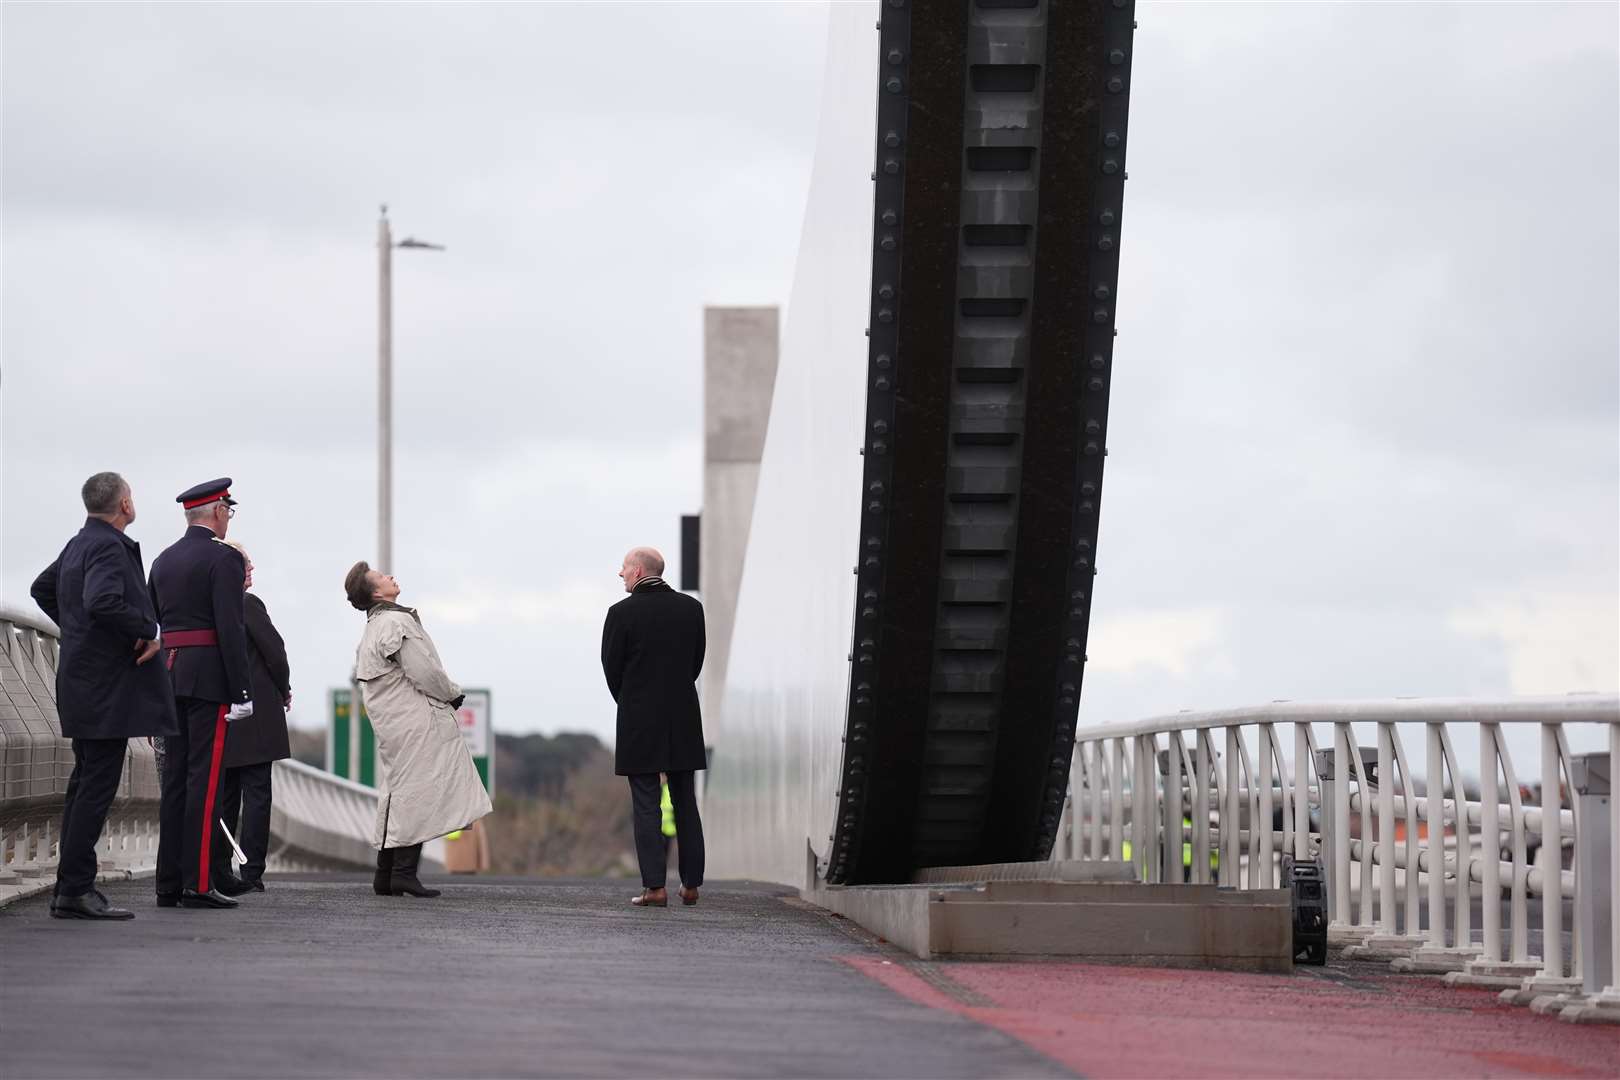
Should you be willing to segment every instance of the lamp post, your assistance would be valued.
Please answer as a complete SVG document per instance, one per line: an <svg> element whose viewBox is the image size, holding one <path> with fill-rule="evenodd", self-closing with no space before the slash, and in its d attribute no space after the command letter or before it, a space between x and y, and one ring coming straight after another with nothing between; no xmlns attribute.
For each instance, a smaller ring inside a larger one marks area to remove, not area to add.
<svg viewBox="0 0 1620 1080"><path fill-rule="evenodd" d="M387 216L387 204L382 204L378 227L379 289L378 336L378 566L384 573L392 573L392 439L392 250L396 248L443 251L445 247L408 237L396 243L392 240L391 224Z"/></svg>

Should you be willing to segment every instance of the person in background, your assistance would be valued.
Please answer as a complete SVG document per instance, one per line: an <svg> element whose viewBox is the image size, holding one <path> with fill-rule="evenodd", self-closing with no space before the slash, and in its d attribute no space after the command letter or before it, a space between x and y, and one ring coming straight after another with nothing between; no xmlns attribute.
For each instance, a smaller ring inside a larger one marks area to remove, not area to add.
<svg viewBox="0 0 1620 1080"><path fill-rule="evenodd" d="M239 873L245 888L264 892L263 876L268 851L272 798L272 762L291 757L285 710L291 705L290 670L284 640L274 626L263 601L250 590L244 595L244 624L246 629L254 714L230 726L225 746L218 815L235 838L245 858ZM234 539L225 542L242 554L245 567L244 589L253 589L254 563L243 545Z"/></svg>
<svg viewBox="0 0 1620 1080"><path fill-rule="evenodd" d="M640 546L625 555L619 574L628 596L608 609L603 631L602 664L608 687L617 704L615 772L628 778L632 798L633 830L644 890L630 902L637 907L667 907L667 842L661 829L660 772L667 776L677 838L682 904L696 905L704 871L705 849L695 790L695 772L707 766L696 680L702 668L706 644L702 603L670 587L662 578L664 560L656 550Z"/></svg>
<svg viewBox="0 0 1620 1080"><path fill-rule="evenodd" d="M180 735L166 742L156 879L157 902L159 907L236 908L239 902L214 886L217 863L228 863L229 853L215 850L218 787L228 724L251 717L253 710L244 615L245 564L240 554L222 542L236 509L227 477L194 486L178 496L188 526L180 539L155 558L149 580L153 606L163 628L161 646L174 695Z"/></svg>
<svg viewBox="0 0 1620 1080"><path fill-rule="evenodd" d="M162 666L151 662L159 652L159 627L146 586L140 546L125 532L137 517L130 487L117 472L102 472L89 477L80 493L88 518L57 559L36 578L29 591L40 607L61 629L55 692L62 736L71 740L74 764L65 794L56 881L50 912L55 918L131 919L133 912L111 906L95 886L98 867L95 850L122 777L128 738L174 735L178 730L173 699Z"/></svg>
<svg viewBox="0 0 1620 1080"><path fill-rule="evenodd" d="M355 677L361 688L364 707L375 731L382 778L373 844L380 850L373 890L380 895L436 897L441 891L424 887L418 873L423 842L467 827L491 812L492 806L462 735L456 713L465 695L449 677L417 611L397 603L401 591L396 579L356 562L344 579L345 593L352 606L366 613L366 626L356 654Z"/></svg>

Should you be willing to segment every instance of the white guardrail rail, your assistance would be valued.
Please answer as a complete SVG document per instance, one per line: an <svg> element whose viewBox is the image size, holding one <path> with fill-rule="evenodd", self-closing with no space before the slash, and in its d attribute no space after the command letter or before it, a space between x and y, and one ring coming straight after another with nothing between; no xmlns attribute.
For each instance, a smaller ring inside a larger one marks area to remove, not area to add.
<svg viewBox="0 0 1620 1080"><path fill-rule="evenodd" d="M1249 708L1181 714L1077 731L1070 790L1053 859L1131 861L1141 881L1188 881L1251 888L1280 887L1280 855L1323 861L1332 942L1351 957L1391 959L1398 970L1442 974L1452 983L1503 988L1503 996L1573 1020L1620 1019L1620 936L1613 923L1620 906L1620 802L1609 795L1610 762L1620 760L1620 698L1610 693L1513 699L1402 699L1336 703L1277 702ZM1534 775L1517 772L1508 742L1540 747ZM1478 776L1461 770L1453 739L1478 746ZM1569 734L1578 731L1584 744L1607 747L1607 753L1571 755ZM1422 753L1409 756L1403 731Z"/></svg>
<svg viewBox="0 0 1620 1080"><path fill-rule="evenodd" d="M0 662L0 905L51 887L54 881L59 824L73 759L70 742L61 736L55 701L58 628L42 614L0 602L0 633L4 647ZM296 761L286 760L274 763L270 871L318 871L372 868L377 857L370 843L378 798L377 791ZM158 838L159 781L154 751L145 739L131 739L122 781L98 849L101 880L150 876L155 867ZM442 869L442 841L433 841L424 849L424 865Z"/></svg>

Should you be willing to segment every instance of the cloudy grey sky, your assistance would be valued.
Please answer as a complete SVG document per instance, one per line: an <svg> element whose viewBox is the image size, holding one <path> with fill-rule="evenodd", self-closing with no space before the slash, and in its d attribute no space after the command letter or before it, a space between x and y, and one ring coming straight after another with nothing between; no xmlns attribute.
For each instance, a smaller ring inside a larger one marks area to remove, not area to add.
<svg viewBox="0 0 1620 1080"><path fill-rule="evenodd" d="M82 518L76 488L89 472L114 467L134 482L148 560L180 530L171 497L195 481L231 474L243 503L235 528L258 562L258 589L292 645L297 723L321 726L325 690L344 681L360 619L341 600L342 571L374 549L375 210L388 200L398 229L450 247L396 259L397 572L463 684L492 686L499 729L612 731L596 638L622 550L635 542L675 548L678 516L700 502L701 305L786 302L814 147L827 15L822 5L763 4L6 4L4 8L0 596L14 603ZM1141 4L1107 493L1083 722L1274 698L1614 689L1620 682L1620 315L1620 46L1614 4Z"/></svg>

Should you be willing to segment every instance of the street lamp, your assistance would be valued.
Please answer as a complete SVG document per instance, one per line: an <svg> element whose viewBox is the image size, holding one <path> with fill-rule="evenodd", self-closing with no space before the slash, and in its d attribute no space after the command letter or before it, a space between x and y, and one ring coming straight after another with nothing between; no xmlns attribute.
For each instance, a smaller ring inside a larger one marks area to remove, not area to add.
<svg viewBox="0 0 1620 1080"><path fill-rule="evenodd" d="M396 243L392 240L391 225L387 215L387 204L382 204L378 230L379 281L378 341L379 412L378 433L378 567L385 573L393 573L392 548L392 513L391 425L392 417L392 252L395 248L443 251L443 246L408 237Z"/></svg>

